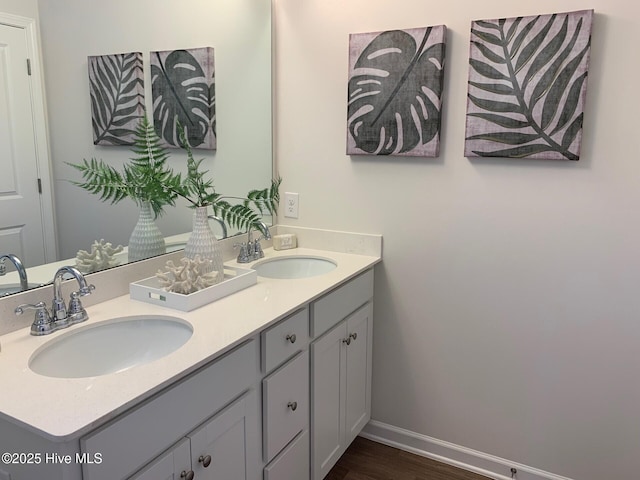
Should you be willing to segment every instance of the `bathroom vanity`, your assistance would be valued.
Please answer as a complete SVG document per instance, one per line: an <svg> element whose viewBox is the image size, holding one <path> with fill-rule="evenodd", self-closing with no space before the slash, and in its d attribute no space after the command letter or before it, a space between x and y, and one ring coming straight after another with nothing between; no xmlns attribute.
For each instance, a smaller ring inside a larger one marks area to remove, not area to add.
<svg viewBox="0 0 640 480"><path fill-rule="evenodd" d="M133 300L126 295L88 307L89 321L46 337L32 337L26 328L0 337L0 377L3 381L0 403L0 450L14 455L0 465L0 480L30 480L38 478L65 480L165 479L298 480L323 478L370 418L373 269L381 254L357 254L303 248L287 251L266 250L267 258L295 256L324 257L337 264L332 271L307 278L281 279L258 277L258 284L188 313ZM194 329L191 337L181 348L157 360L117 373L81 378L53 378L35 374L29 367L29 359L58 335L125 316L176 316Z"/></svg>

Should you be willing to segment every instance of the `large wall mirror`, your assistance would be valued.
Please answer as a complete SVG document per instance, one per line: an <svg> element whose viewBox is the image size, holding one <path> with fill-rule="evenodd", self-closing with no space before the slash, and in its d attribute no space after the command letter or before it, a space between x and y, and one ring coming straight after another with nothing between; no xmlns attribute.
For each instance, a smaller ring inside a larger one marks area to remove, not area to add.
<svg viewBox="0 0 640 480"><path fill-rule="evenodd" d="M87 56L134 52L143 52L147 116L151 119L152 103L149 55L153 51L214 47L215 61L217 150L194 150L195 159L204 158L203 165L213 179L217 192L242 197L251 189L268 187L272 178L271 43L271 2L267 0L135 0L38 0L39 23L55 209L59 260L74 259L79 249L89 250L94 241L104 239L114 245L126 245L138 218L138 207L128 198L113 206L70 183L69 179L80 180L79 174L67 162L77 163L90 158L102 159L118 168L132 157L131 146L97 146L93 144ZM169 208L156 222L164 236L171 237L191 230L193 211L183 202ZM186 156L181 149L170 149L169 165L177 171L186 171Z"/></svg>

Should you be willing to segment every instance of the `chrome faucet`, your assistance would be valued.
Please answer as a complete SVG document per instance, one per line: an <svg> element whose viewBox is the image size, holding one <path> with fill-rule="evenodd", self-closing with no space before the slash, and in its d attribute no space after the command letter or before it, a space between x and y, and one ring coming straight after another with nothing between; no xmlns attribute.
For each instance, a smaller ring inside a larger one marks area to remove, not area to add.
<svg viewBox="0 0 640 480"><path fill-rule="evenodd" d="M271 239L271 235L268 227L263 221L257 221L249 225L247 232L247 240L246 244L236 245L234 246L240 246L240 253L237 258L237 263L247 263L265 257L260 242L261 239ZM257 238L254 242L252 232L254 228L258 230L262 233L262 237Z"/></svg>
<svg viewBox="0 0 640 480"><path fill-rule="evenodd" d="M19 276L21 288L21 291L29 289L27 278L27 274L25 269L20 259L16 255L12 254L4 254L0 256L0 276L4 276L6 273L6 269L5 260L8 259L12 262Z"/></svg>
<svg viewBox="0 0 640 480"><path fill-rule="evenodd" d="M19 305L15 310L16 315L21 315L27 310L35 310L35 317L31 329L31 335L45 335L77 323L87 320L88 316L86 311L81 304L80 297L88 295L96 288L93 285L87 284L86 280L81 272L76 268L72 266L64 266L59 268L54 276L53 282L54 296L50 313L45 303L41 302L34 304L27 304ZM71 293L68 308L62 296L62 282L66 273L71 274L76 280L79 286L79 290Z"/></svg>

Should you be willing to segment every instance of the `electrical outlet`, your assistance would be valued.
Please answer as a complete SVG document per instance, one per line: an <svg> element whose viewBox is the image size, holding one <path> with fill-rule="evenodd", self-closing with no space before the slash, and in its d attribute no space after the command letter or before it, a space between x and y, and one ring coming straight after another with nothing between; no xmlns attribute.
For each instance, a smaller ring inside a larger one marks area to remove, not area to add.
<svg viewBox="0 0 640 480"><path fill-rule="evenodd" d="M290 218L298 218L299 206L299 193L285 192L284 196L285 202L285 209L284 216Z"/></svg>

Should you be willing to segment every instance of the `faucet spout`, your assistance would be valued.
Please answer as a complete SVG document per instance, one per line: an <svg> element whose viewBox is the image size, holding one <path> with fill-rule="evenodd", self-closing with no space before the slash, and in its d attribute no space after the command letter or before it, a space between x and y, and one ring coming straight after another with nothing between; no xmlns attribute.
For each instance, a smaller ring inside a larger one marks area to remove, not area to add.
<svg viewBox="0 0 640 480"><path fill-rule="evenodd" d="M21 288L21 290L26 290L30 287L28 287L27 275L26 270L20 259L14 254L4 254L0 256L0 277L6 274L5 260L8 259L12 262L19 276Z"/></svg>
<svg viewBox="0 0 640 480"><path fill-rule="evenodd" d="M72 314L74 309L82 309L77 300L78 296L85 296L90 294L95 287L92 285L87 284L86 280L81 272L76 268L72 266L63 266L58 269L53 279L54 296L52 310L53 322L67 322L67 309L62 294L62 283L64 275L67 273L71 274L76 280L79 286L79 290L72 295L72 302L75 298L77 305L72 308Z"/></svg>

